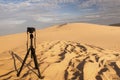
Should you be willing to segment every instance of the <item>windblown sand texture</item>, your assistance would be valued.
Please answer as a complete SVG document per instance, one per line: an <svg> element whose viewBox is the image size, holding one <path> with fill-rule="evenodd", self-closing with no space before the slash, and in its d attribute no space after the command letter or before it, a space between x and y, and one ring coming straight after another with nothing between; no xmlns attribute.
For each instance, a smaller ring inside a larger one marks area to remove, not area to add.
<svg viewBox="0 0 120 80"><path fill-rule="evenodd" d="M97 25L82 23L73 23L69 24L66 24L55 26L45 29L37 31L37 46L36 53L39 65L39 68L42 76L44 76L44 80L120 80L120 48L120 42L119 44L120 38L119 39L120 33L120 28L118 27L112 27ZM16 75L20 67L26 53L26 48L25 44L26 38L26 33L21 33L23 34L17 34L5 36L1 36L0 39L0 80L39 80L39 79L37 75L37 70L34 69L34 65L33 61L30 56L31 56L30 54L25 65L21 73L20 77L16 77Z"/></svg>

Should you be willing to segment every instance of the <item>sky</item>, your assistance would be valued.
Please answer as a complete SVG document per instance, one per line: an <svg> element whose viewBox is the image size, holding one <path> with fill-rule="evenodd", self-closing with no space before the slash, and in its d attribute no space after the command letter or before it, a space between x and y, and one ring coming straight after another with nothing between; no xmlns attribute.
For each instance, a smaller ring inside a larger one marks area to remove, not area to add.
<svg viewBox="0 0 120 80"><path fill-rule="evenodd" d="M117 23L120 23L120 0L0 0L0 36L3 35L11 34L15 33L24 32L26 31L26 27L34 27L38 29L40 29L48 27L53 25L66 23L75 22L82 22L99 24L106 25Z"/></svg>

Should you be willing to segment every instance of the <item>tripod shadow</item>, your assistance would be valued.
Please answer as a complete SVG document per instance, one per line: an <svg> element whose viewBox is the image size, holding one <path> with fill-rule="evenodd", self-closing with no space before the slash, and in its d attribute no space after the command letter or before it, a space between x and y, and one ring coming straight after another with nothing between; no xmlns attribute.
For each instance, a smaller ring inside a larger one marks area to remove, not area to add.
<svg viewBox="0 0 120 80"><path fill-rule="evenodd" d="M2 75L0 75L0 78L8 75L14 72L16 70L11 70L13 71L10 71Z"/></svg>
<svg viewBox="0 0 120 80"><path fill-rule="evenodd" d="M11 56L12 56L14 67L15 70L12 70L2 75L0 75L0 78L5 77L16 71L18 74L18 72L20 69L21 68L17 68L17 64L16 66L17 62L16 60L18 60L21 64L23 61L24 60L15 53L11 51L10 52ZM32 60L30 60L27 64L26 62L24 68L26 68L27 66L28 70L24 75L23 73L23 76L21 78L25 77L30 74L30 70L31 71L36 75L39 77L39 76L33 69L35 68L32 66L31 65Z"/></svg>

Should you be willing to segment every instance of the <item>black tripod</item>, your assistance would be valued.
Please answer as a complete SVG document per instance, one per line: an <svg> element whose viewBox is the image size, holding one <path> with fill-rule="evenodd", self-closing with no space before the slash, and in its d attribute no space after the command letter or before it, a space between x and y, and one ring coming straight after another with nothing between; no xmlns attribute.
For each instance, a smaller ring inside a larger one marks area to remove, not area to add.
<svg viewBox="0 0 120 80"><path fill-rule="evenodd" d="M27 45L27 53L23 61L22 66L21 65L19 72L18 70L17 76L19 76L25 63L25 61L26 61L30 51L31 51L31 58L35 59L34 60L35 69L39 70L38 71L38 77L41 78L43 77L41 76L38 64L37 59L35 52L35 48L33 46L33 37L34 39L34 44L35 44L35 39L33 35L33 33L35 30L35 28L32 28L28 27L27 30L27 34L30 33L30 46L28 50L28 42ZM34 45L34 46L35 46L35 45Z"/></svg>

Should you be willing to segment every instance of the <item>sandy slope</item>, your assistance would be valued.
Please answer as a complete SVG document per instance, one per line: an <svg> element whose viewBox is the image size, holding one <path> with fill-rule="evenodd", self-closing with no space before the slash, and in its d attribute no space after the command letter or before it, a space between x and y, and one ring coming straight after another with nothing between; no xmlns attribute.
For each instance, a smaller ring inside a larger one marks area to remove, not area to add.
<svg viewBox="0 0 120 80"><path fill-rule="evenodd" d="M39 64L39 67L41 71L42 76L44 76L44 80L120 80L120 53L114 51L106 50L105 50L101 48L90 45L87 45L79 43L68 41L54 41L50 42L44 41L46 42L43 42L37 46L37 56ZM30 55L27 61L27 63L22 72L20 77L16 77L16 74L19 69L22 59L19 57L23 57L24 54L16 54L19 53L25 53L25 49L22 49L18 48L12 51L15 51L13 52L5 52L4 54L8 56L6 57L2 57L2 59L0 61L1 62L0 67L0 79L8 80L6 79L15 80L34 80L32 79L36 80L38 79L37 75L37 71L34 69L32 68L34 67L33 62L30 58Z"/></svg>
<svg viewBox="0 0 120 80"><path fill-rule="evenodd" d="M101 47L106 49L117 50L115 51L120 51L120 27L116 27L106 26L91 24L81 23L69 23L71 24L67 24L59 25L48 28L40 30L37 31L37 41L38 43L44 41L61 40L68 40L72 41L81 42L87 44L89 44ZM0 46L1 44L0 49L1 49L0 52L1 52L14 48L18 47L25 44L26 40L26 33L21 33L23 34L19 34L4 36L0 37Z"/></svg>
<svg viewBox="0 0 120 80"><path fill-rule="evenodd" d="M120 27L103 26L101 25L87 24L83 23L72 23L70 24L66 24L58 26L56 26L46 29L42 31L37 32L41 34L37 36L39 36L39 40L71 40L73 41L85 43L94 45L104 48L113 50L117 50L120 51L119 46L120 48L120 36L119 38L120 34Z"/></svg>
<svg viewBox="0 0 120 80"><path fill-rule="evenodd" d="M119 27L110 27L97 25L82 23L74 23L70 24L66 24L57 26L55 26L45 29L37 31L37 56L41 73L44 77L44 80L120 80L120 52L116 52L116 51L120 51L120 45L119 41L120 31ZM26 64L27 64L24 68L20 77L16 77L16 74L19 69L21 65L22 60L24 57L26 52L26 48L25 44L26 40L26 35L27 34L23 33L22 34L18 34L5 36L0 37L0 79L21 80L21 79L25 80L38 79L36 70L33 69L33 62L30 57L29 55L29 57ZM95 47L98 46L100 47ZM112 50L107 50L110 49Z"/></svg>

